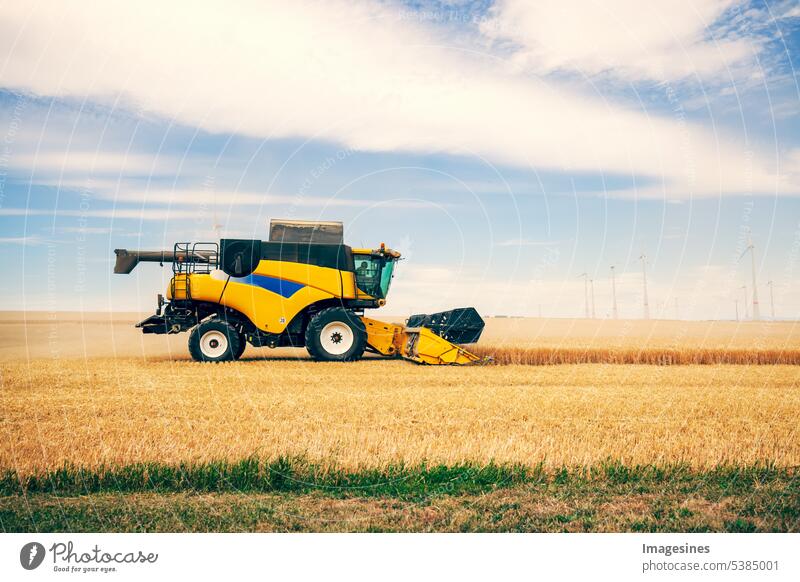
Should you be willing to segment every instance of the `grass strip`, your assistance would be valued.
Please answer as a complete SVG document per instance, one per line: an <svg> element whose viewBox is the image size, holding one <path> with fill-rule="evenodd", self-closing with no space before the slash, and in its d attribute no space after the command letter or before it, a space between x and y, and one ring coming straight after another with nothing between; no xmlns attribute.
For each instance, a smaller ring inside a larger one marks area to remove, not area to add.
<svg viewBox="0 0 800 582"><path fill-rule="evenodd" d="M733 494L739 494L776 482L784 484L788 495L800 496L800 488L797 468L785 468L767 464L747 466L725 465L702 470L682 464L629 466L618 462L610 461L589 467L565 467L548 470L541 464L535 466L467 463L452 465L421 464L412 466L398 465L354 471L338 469L309 462L302 458L281 457L271 461L251 457L235 462L184 463L173 465L151 462L115 467L85 468L68 465L56 470L24 476L11 469L0 472L0 496L42 493L61 495L85 495L101 493L176 492L283 492L300 493L319 492L331 496L422 498L445 495L474 494L520 485L571 487L582 487L593 484L622 485L634 492L658 485L668 485L686 490L715 488Z"/></svg>

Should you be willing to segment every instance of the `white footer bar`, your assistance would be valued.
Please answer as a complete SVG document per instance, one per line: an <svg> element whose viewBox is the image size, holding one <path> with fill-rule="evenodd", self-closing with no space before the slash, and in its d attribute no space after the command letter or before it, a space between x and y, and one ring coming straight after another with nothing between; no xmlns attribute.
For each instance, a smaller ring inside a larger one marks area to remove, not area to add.
<svg viewBox="0 0 800 582"><path fill-rule="evenodd" d="M800 580L800 534L6 534L0 535L0 580L42 580L55 579L156 580L217 579L302 580L384 581L435 580L604 580Z"/></svg>

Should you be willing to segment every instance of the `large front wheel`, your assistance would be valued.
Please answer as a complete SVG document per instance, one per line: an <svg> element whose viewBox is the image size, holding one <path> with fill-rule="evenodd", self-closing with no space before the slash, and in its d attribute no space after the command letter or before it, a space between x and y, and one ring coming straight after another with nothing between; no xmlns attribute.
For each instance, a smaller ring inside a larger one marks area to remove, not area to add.
<svg viewBox="0 0 800 582"><path fill-rule="evenodd" d="M237 330L224 321L217 319L211 319L200 324L193 330L189 338L189 350L191 355L196 361L209 362L220 362L234 360L241 354L240 336Z"/></svg>
<svg viewBox="0 0 800 582"><path fill-rule="evenodd" d="M366 347L366 329L362 320L355 314L342 308L328 308L317 313L307 327L305 337L307 350L314 359L322 361L350 361L360 359Z"/></svg>

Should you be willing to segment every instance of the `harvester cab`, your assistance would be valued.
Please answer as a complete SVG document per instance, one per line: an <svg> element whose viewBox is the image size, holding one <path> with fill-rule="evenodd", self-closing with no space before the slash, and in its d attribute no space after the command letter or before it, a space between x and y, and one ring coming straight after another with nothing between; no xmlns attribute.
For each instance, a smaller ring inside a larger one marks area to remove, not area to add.
<svg viewBox="0 0 800 582"><path fill-rule="evenodd" d="M170 263L173 272L164 298L159 294L156 313L136 325L146 334L172 334L189 331L189 352L195 360L213 362L239 359L248 343L257 347L305 347L314 359L325 361L350 361L360 359L365 351L387 357L401 357L423 364L464 364L478 362L479 358L461 346L478 341L485 324L474 308L462 308L436 314L411 316L405 324L388 323L365 317L364 310L384 306L400 254L382 244L376 248L353 248L344 244L342 223L283 220L271 220L269 240L223 239L217 243L176 243L171 251L135 251L116 249L115 273L131 273L139 262Z"/></svg>

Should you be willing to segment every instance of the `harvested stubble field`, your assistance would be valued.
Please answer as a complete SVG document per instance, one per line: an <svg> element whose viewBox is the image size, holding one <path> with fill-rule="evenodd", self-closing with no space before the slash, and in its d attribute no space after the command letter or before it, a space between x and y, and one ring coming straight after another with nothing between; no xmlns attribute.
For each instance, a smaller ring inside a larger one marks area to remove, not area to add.
<svg viewBox="0 0 800 582"><path fill-rule="evenodd" d="M182 336L170 356L165 338L141 338L125 327L65 320L41 322L50 332L9 319L5 326L24 326L26 338L45 335L52 358L27 345L0 345L2 380L0 399L0 525L7 530L389 530L573 531L578 530L800 530L800 441L796 423L800 410L800 367L783 365L656 366L592 364L537 367L516 364L454 368L422 367L400 361L366 360L350 364L321 364L289 357L295 352L248 351L244 362L203 366L186 360ZM690 325L681 332L688 346L746 350L747 334L760 349L791 350L797 348L797 333L792 323L722 329ZM579 329L546 336L547 326L532 334L547 348L598 349L620 330L594 325L594 333ZM486 335L487 345L527 344L536 322L519 332L519 320L490 320ZM628 336L633 346L670 346L663 323ZM94 348L104 357L83 358L69 350ZM587 334L581 347L575 333Z"/></svg>

